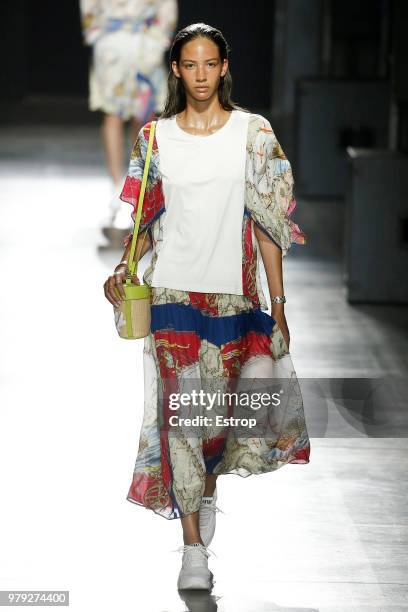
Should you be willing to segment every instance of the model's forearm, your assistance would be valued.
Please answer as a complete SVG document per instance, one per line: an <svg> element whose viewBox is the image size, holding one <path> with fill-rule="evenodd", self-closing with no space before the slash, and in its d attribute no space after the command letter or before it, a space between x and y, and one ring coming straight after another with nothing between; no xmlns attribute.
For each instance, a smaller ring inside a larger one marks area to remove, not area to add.
<svg viewBox="0 0 408 612"><path fill-rule="evenodd" d="M134 260L139 261L146 253L151 247L151 242L149 233L147 228L144 232L140 233L137 239L136 244L135 251ZM125 248L120 263L128 263L129 259L130 252L131 246L131 239Z"/></svg>
<svg viewBox="0 0 408 612"><path fill-rule="evenodd" d="M265 234L259 227L255 226L254 231L259 245L266 274L270 296L284 295L282 260L282 253L279 247L270 239ZM278 316L284 314L284 303L272 303L271 306L272 315Z"/></svg>
<svg viewBox="0 0 408 612"><path fill-rule="evenodd" d="M122 263L127 264L131 246L131 242L130 240L124 250L123 254L121 258L120 264L117 265L119 265Z"/></svg>

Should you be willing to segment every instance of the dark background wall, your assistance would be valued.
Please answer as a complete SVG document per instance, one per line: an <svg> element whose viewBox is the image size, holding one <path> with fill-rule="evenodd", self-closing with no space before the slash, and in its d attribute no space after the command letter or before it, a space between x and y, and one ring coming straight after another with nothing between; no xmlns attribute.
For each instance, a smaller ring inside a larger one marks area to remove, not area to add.
<svg viewBox="0 0 408 612"><path fill-rule="evenodd" d="M0 101L20 100L28 96L86 96L90 50L83 45L80 23L79 4L78 0L42 0L38 2L27 0L2 0L0 11L0 50L2 57L7 57L7 67L0 75ZM270 107L271 87L273 0L254 0L250 3L246 0L192 2L188 0L180 0L178 29L197 21L202 21L221 29L231 47L231 69L234 79L233 97L241 104L249 106Z"/></svg>

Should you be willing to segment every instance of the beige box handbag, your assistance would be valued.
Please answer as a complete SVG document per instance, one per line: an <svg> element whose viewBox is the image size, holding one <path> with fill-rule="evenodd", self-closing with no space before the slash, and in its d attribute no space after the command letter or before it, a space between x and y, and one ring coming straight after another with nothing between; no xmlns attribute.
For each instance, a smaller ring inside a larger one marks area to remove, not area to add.
<svg viewBox="0 0 408 612"><path fill-rule="evenodd" d="M137 339L146 337L150 333L151 315L151 289L149 285L145 284L138 285L132 282L132 277L137 274L138 261L134 257L138 232L139 228L146 185L153 143L156 121L152 121L150 128L148 145L141 188L138 203L129 258L128 270L124 284L123 284L125 296L119 307L114 306L114 315L116 328L120 337L126 339ZM142 252L144 240L146 236L146 230L139 253ZM120 297L118 290L115 288L116 294Z"/></svg>

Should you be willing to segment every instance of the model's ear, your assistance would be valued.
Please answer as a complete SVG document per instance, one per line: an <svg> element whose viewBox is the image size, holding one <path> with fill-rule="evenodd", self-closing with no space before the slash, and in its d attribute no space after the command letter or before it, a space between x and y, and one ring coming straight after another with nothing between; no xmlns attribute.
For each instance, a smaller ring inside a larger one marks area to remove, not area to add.
<svg viewBox="0 0 408 612"><path fill-rule="evenodd" d="M171 68L173 73L176 78L180 78L180 74L178 69L177 62L175 61L173 61L171 65Z"/></svg>

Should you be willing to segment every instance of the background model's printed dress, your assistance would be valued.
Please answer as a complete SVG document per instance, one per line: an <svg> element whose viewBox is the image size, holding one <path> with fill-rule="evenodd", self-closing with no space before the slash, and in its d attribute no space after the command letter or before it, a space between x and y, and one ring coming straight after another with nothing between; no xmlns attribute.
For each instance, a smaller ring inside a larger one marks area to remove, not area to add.
<svg viewBox="0 0 408 612"><path fill-rule="evenodd" d="M198 510L204 489L205 473L248 475L269 472L289 463L304 464L309 462L310 446L304 415L302 396L289 351L280 328L273 318L265 312L268 308L260 281L259 264L260 253L253 226L254 222L277 244L285 256L293 241L304 245L306 236L289 217L295 206L291 168L268 121L260 115L251 114L248 125L246 173L245 210L242 227L242 268L244 295L193 292L167 288L152 287L151 331L144 341L144 414L133 478L127 497L129 501L142 505L168 519L179 518ZM168 393L190 389L189 382L201 380L203 388L218 380L218 389L228 390L243 380L280 379L286 380L284 397L277 420L272 423L265 436L249 437L220 428L202 427L200 435L170 435L164 424L169 415ZM155 139L139 231L148 229L153 245L151 260L143 276L143 281L149 285L163 239L163 220L165 216L165 205L161 181L158 145ZM121 198L134 206L132 218L136 211L149 133L150 122L142 128L133 149L128 173Z"/></svg>
<svg viewBox="0 0 408 612"><path fill-rule="evenodd" d="M101 110L108 114L113 114L127 120L133 117L144 123L151 117L152 113L163 110L167 89L167 72L164 62L164 53L170 46L177 22L178 14L177 0L80 0L83 31L86 43L93 46L93 53L89 84L90 89L89 104L90 110Z"/></svg>

